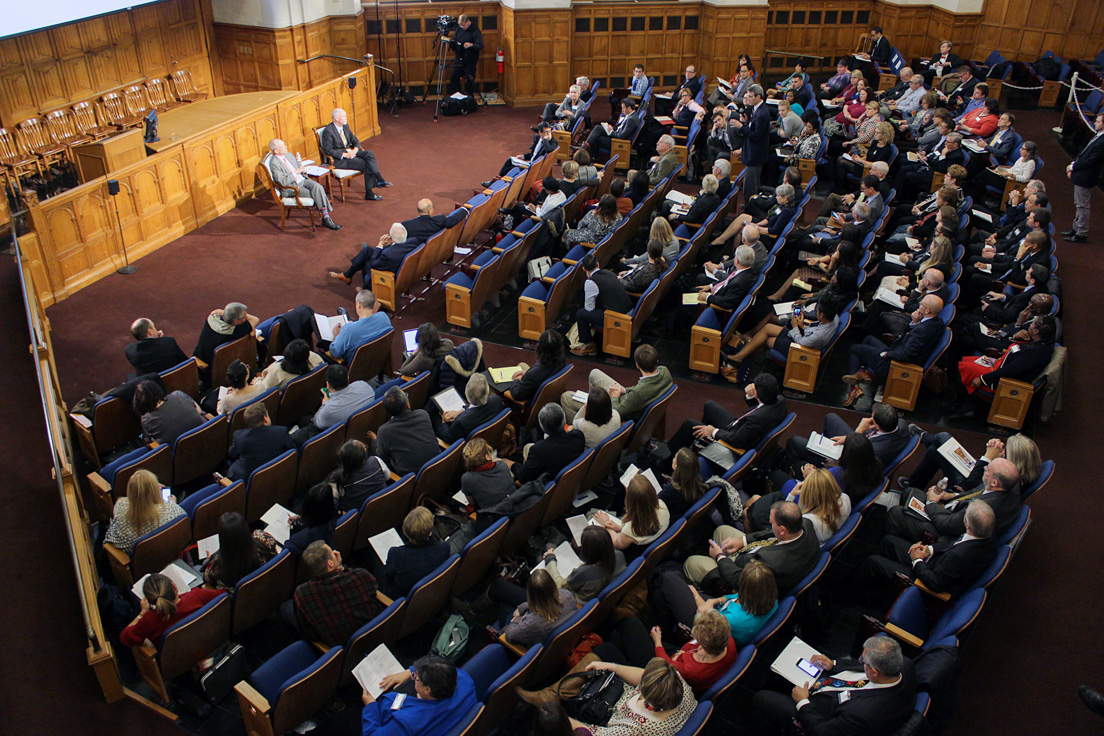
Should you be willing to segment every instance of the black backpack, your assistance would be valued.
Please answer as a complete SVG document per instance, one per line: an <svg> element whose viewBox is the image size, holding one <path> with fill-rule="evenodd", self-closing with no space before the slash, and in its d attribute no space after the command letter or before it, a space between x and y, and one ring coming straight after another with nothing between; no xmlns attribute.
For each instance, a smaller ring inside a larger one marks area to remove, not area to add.
<svg viewBox="0 0 1104 736"><path fill-rule="evenodd" d="M1037 74L1045 80L1052 81L1056 81L1060 75L1061 69L1060 63L1054 59L1049 57L1045 57L1038 60L1031 65Z"/></svg>
<svg viewBox="0 0 1104 736"><path fill-rule="evenodd" d="M445 100L441 103L441 113L446 116L450 116L465 115L475 111L477 107L474 97L467 96L460 100L450 97Z"/></svg>

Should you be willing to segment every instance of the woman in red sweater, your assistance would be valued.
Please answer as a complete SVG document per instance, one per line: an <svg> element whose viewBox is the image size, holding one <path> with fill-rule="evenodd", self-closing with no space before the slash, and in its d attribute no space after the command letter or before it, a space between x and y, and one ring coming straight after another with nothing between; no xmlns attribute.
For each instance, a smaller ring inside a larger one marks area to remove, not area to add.
<svg viewBox="0 0 1104 736"><path fill-rule="evenodd" d="M212 600L225 593L227 591L196 588L187 592L183 595L178 595L175 585L167 576L156 573L148 577L143 586L143 597L138 616L120 633L120 643L125 646L140 646L147 639L156 646L164 632L175 623L198 610Z"/></svg>

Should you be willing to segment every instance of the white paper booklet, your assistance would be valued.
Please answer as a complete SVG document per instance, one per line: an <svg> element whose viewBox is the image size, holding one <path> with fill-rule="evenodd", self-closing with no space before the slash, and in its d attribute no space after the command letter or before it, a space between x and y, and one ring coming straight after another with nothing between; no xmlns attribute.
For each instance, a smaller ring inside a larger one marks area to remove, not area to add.
<svg viewBox="0 0 1104 736"><path fill-rule="evenodd" d="M821 671L819 668L815 668L817 675L798 667L798 663L803 660L807 662L820 653L798 637L794 637L771 665L771 670L784 678L796 686L803 686L807 683L812 683L818 678Z"/></svg>
<svg viewBox="0 0 1104 736"><path fill-rule="evenodd" d="M364 690L368 691L374 698L379 698L383 691L380 685L381 680L388 676L402 673L405 669L389 650L386 644L381 644L368 655L351 671L355 678Z"/></svg>
<svg viewBox="0 0 1104 736"><path fill-rule="evenodd" d="M385 531L373 536L369 538L370 544L380 560L386 562L389 551L392 548L403 546L403 541L401 536L393 527Z"/></svg>
<svg viewBox="0 0 1104 736"><path fill-rule="evenodd" d="M842 454L843 444L837 445L832 439L814 431L811 434L807 445L807 449L821 456L834 460L839 460Z"/></svg>
<svg viewBox="0 0 1104 736"><path fill-rule="evenodd" d="M344 325L349 321L346 315L340 315L329 317L316 313L314 316L321 340L331 342L335 339L334 328L338 325Z"/></svg>
<svg viewBox="0 0 1104 736"><path fill-rule="evenodd" d="M952 437L942 444L938 449L939 454L945 458L954 466L957 471L965 477L968 477L973 471L976 461L957 440Z"/></svg>

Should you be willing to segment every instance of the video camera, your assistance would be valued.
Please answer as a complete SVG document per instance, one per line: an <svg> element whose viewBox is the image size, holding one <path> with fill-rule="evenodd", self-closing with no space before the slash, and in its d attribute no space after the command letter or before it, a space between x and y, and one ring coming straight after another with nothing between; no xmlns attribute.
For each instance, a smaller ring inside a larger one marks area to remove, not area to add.
<svg viewBox="0 0 1104 736"><path fill-rule="evenodd" d="M446 35L458 29L459 25L458 21L455 17L448 15L439 15L436 21L436 26L437 30L440 35Z"/></svg>

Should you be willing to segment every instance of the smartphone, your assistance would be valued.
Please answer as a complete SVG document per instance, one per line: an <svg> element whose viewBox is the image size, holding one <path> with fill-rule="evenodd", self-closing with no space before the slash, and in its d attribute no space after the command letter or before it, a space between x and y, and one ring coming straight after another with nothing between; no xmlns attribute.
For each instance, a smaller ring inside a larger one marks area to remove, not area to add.
<svg viewBox="0 0 1104 736"><path fill-rule="evenodd" d="M164 501L169 501L171 494L171 488L167 487L162 487L161 491L162 495Z"/></svg>
<svg viewBox="0 0 1104 736"><path fill-rule="evenodd" d="M802 312L802 308L800 307L794 307L793 312L795 318L801 316Z"/></svg>
<svg viewBox="0 0 1104 736"><path fill-rule="evenodd" d="M814 678L818 678L821 672L820 667L809 660L804 658L802 658L797 661L796 666L803 672Z"/></svg>

